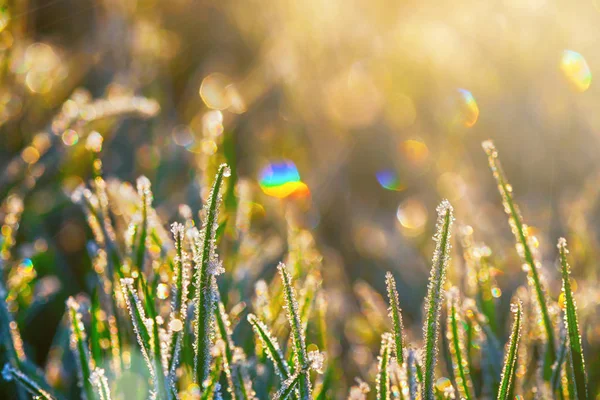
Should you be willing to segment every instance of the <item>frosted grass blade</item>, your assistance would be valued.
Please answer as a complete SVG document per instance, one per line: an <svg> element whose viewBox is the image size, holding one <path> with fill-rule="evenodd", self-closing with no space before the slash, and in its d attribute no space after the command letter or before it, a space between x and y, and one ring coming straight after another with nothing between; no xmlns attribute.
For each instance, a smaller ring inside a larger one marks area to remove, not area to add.
<svg viewBox="0 0 600 400"><path fill-rule="evenodd" d="M215 243L218 224L218 211L221 200L220 193L224 178L231 175L230 169L225 163L219 167L206 207L206 216L200 236L194 246L198 247L194 261L195 265L195 279L197 285L194 302L195 306L195 313L194 324L195 328L194 349L194 381L200 385L208 377L211 358L210 352L213 338L212 326L214 318L215 306L214 277L223 272L222 265L217 256Z"/></svg>
<svg viewBox="0 0 600 400"><path fill-rule="evenodd" d="M284 264L280 263L278 267L283 283L283 289L288 320L291 327L292 339L294 348L294 352L296 371L301 371L298 376L299 382L299 390L300 400L306 400L311 398L311 385L308 373L308 357L307 357L305 340L302 323L300 317L296 298L296 294L291 279L291 277Z"/></svg>
<svg viewBox="0 0 600 400"><path fill-rule="evenodd" d="M388 400L391 398L390 391L390 374L389 369L391 348L390 350L391 336L386 333L382 337L380 353L378 359L378 369L376 381L377 391L377 400Z"/></svg>
<svg viewBox="0 0 600 400"><path fill-rule="evenodd" d="M493 143L488 140L481 144L487 155L490 168L497 183L498 187L506 213L509 215L509 223L517 243L517 251L524 262L524 269L528 275L528 280L535 289L537 304L542 318L547 346L544 363L544 379L548 381L551 379L552 370L552 366L555 360L556 352L554 338L554 330L548 308L545 289L540 272L541 264L535 259L532 245L534 240L528 233L528 228L524 223L519 208L513 200L512 193L512 186L508 183L498 158L498 153Z"/></svg>
<svg viewBox="0 0 600 400"><path fill-rule="evenodd" d="M55 400L55 398L49 393L44 390L33 380L19 370L15 368L8 363L6 363L2 371L2 377L7 381L16 381L19 385L36 398L47 400Z"/></svg>
<svg viewBox="0 0 600 400"><path fill-rule="evenodd" d="M424 334L424 367L422 385L422 395L424 400L435 400L435 369L437 358L438 349L437 344L439 338L441 305L443 300L443 287L446 275L446 271L450 255L450 242L451 228L453 220L453 211L452 207L448 201L444 199L437 208L438 217L437 222L436 233L434 237L436 244L428 287L428 293L425 306L425 321L423 330Z"/></svg>
<svg viewBox="0 0 600 400"><path fill-rule="evenodd" d="M188 292L189 280L188 268L189 256L183 249L184 235L185 235L184 226L175 222L171 228L175 241L176 255L174 261L174 269L172 290L171 311L171 316L169 324L169 335L171 339L168 350L169 354L168 372L169 380L172 381L175 379L175 373L179 363L181 348L183 344L183 338L185 331L185 324L187 313Z"/></svg>
<svg viewBox="0 0 600 400"><path fill-rule="evenodd" d="M90 379L93 366L91 360L84 326L81 320L82 316L80 310L80 306L74 298L70 297L67 301L67 305L70 321L70 332L71 330L70 344L72 349L76 354L78 369L79 386L82 388L82 399L94 400L94 391Z"/></svg>
<svg viewBox="0 0 600 400"><path fill-rule="evenodd" d="M576 304L573 295L570 279L570 267L567 260L568 249L566 239L560 238L558 242L559 256L561 265L562 281L562 293L564 297L565 321L567 332L569 352L573 369L575 393L575 398L579 400L588 400L587 377L585 370L585 364L578 321Z"/></svg>
<svg viewBox="0 0 600 400"><path fill-rule="evenodd" d="M290 372L286 361L285 360L280 347L276 339L272 335L267 326L257 317L253 314L249 314L247 318L253 329L256 335L260 340L267 355L270 358L274 365L276 372L284 382L286 380L290 377Z"/></svg>
<svg viewBox="0 0 600 400"><path fill-rule="evenodd" d="M111 400L111 394L110 389L107 378L106 378L104 370L101 368L95 368L91 375L90 379L99 400Z"/></svg>
<svg viewBox="0 0 600 400"><path fill-rule="evenodd" d="M509 394L511 390L511 386L514 382L515 367L518 353L518 349L521 332L522 316L522 305L520 301L511 305L511 310L514 314L514 321L508 345L506 351L505 359L501 377L501 381L497 398L499 400L509 400Z"/></svg>
<svg viewBox="0 0 600 400"><path fill-rule="evenodd" d="M216 313L216 318L219 334L224 347L223 351L224 355L224 367L229 383L229 391L233 400L247 400L248 397L244 380L241 371L234 358L235 347L231 337L231 332L229 319L223 304L220 300L218 303L218 309Z"/></svg>
<svg viewBox="0 0 600 400"><path fill-rule="evenodd" d="M473 384L471 378L465 350L465 341L464 322L459 313L459 295L458 288L454 287L449 292L447 306L447 334L449 345L449 350L451 357L455 380L461 398L468 400L474 399L472 390Z"/></svg>
<svg viewBox="0 0 600 400"><path fill-rule="evenodd" d="M391 272L386 272L386 280L387 292L390 304L389 311L389 315L393 324L394 346L395 353L398 364L401 365L405 362L403 353L404 345L403 330L404 330L396 283Z"/></svg>
<svg viewBox="0 0 600 400"><path fill-rule="evenodd" d="M285 381L283 386L281 390L273 397L273 400L283 400L287 399L293 395L295 391L301 380L301 376L306 374L306 371L300 370L287 380Z"/></svg>

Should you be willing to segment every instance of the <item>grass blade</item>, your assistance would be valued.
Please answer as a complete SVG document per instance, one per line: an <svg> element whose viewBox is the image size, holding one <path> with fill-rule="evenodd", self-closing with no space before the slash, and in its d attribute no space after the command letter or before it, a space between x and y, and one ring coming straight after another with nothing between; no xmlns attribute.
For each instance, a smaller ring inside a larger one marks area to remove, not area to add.
<svg viewBox="0 0 600 400"><path fill-rule="evenodd" d="M152 341L149 343L149 347L152 352L152 357L155 380L155 385L156 393L159 399L169 399L169 393L166 384L163 364L162 345L159 329L159 325L157 321L157 314L152 296L149 290L147 283L142 274L140 278L141 287L144 293L144 298L145 306L144 308L147 312L148 319L146 319L146 324L149 325L152 330L150 337Z"/></svg>
<svg viewBox="0 0 600 400"><path fill-rule="evenodd" d="M518 353L518 349L521 332L522 314L522 305L520 301L511 305L511 310L514 314L514 321L505 357L504 366L502 372L500 385L497 398L499 400L508 400L511 389L514 379L516 362Z"/></svg>
<svg viewBox="0 0 600 400"><path fill-rule="evenodd" d="M308 373L308 359L306 350L306 346L303 328L299 313L296 295L291 279L291 277L284 264L280 262L278 269L281 275L284 290L285 306L287 310L287 316L291 327L292 341L293 341L296 370L299 371L299 388L300 400L311 399L311 385Z"/></svg>
<svg viewBox="0 0 600 400"><path fill-rule="evenodd" d="M528 275L528 282L534 286L537 303L542 319L547 347L545 355L543 372L544 380L550 381L552 373L552 366L555 360L556 352L554 338L554 332L551 318L549 314L545 290L540 273L541 264L535 259L532 245L534 238L529 235L528 228L523 222L519 207L514 203L512 195L512 187L507 181L498 158L498 153L493 143L489 140L481 143L488 157L489 166L492 171L500 192L505 210L509 216L509 224L517 242L517 251L524 262L524 269Z"/></svg>
<svg viewBox="0 0 600 400"><path fill-rule="evenodd" d="M146 324L146 316L145 311L135 288L133 279L129 278L123 278L121 281L121 286L126 303L132 322L134 331L143 357L150 372L152 381L154 382L154 388L156 392L158 390L153 358L153 354L150 345L152 340L151 335Z"/></svg>
<svg viewBox="0 0 600 400"><path fill-rule="evenodd" d="M150 181L144 176L142 176L137 179L137 190L141 200L141 220L140 222L141 226L138 226L139 234L138 243L136 248L135 265L139 271L144 271L144 264L146 249L146 242L148 235L148 211L151 206L153 196L152 194Z"/></svg>
<svg viewBox="0 0 600 400"><path fill-rule="evenodd" d="M95 368L91 375L90 379L95 390L99 400L111 400L111 394L110 389L107 378L106 378L104 370L101 368Z"/></svg>
<svg viewBox="0 0 600 400"><path fill-rule="evenodd" d="M230 322L224 306L220 300L218 303L218 309L216 313L216 319L219 332L222 341L224 345L224 367L229 383L229 391L233 400L247 400L248 396L241 369L237 364L234 355L236 350L231 337L231 333Z"/></svg>
<svg viewBox="0 0 600 400"><path fill-rule="evenodd" d="M391 339L390 335L386 333L382 337L380 353L378 360L378 369L376 381L377 391L377 400L388 400L391 398L390 393L390 374L389 369L391 348L390 347Z"/></svg>
<svg viewBox="0 0 600 400"><path fill-rule="evenodd" d="M397 361L400 366L405 362L403 351L404 345L403 330L404 330L398 294L395 280L391 272L386 272L386 280L387 292L390 304L389 315L392 320L393 325L394 343L394 348Z"/></svg>
<svg viewBox="0 0 600 400"><path fill-rule="evenodd" d="M33 396L36 398L47 400L56 400L53 396L44 390L33 380L19 370L15 368L7 362L2 371L2 375L5 381L10 381L15 380L17 383Z"/></svg>
<svg viewBox="0 0 600 400"><path fill-rule="evenodd" d="M247 318L253 329L260 340L267 355L274 364L276 372L284 382L286 380L290 377L290 372L286 361L280 349L280 347L276 339L272 335L267 326L257 317L253 314L249 314Z"/></svg>
<svg viewBox="0 0 600 400"><path fill-rule="evenodd" d="M411 400L417 400L419 397L419 389L417 371L417 364L415 351L412 349L408 350L406 365L407 382L408 386L409 398Z"/></svg>
<svg viewBox="0 0 600 400"><path fill-rule="evenodd" d="M282 389L273 397L273 400L284 400L292 396L295 391L301 380L301 376L306 375L306 371L301 370L294 374L294 375L284 382Z"/></svg>
<svg viewBox="0 0 600 400"><path fill-rule="evenodd" d="M436 244L428 287L428 293L426 301L426 318L423 330L424 334L425 349L424 350L425 361L422 384L423 389L422 394L424 400L435 400L435 369L438 349L437 345L440 327L439 322L441 309L441 305L443 300L443 287L445 279L447 267L450 255L450 233L453 220L453 211L452 207L448 201L444 200L437 208L438 217L437 224L436 233L434 237Z"/></svg>
<svg viewBox="0 0 600 400"><path fill-rule="evenodd" d="M171 339L168 352L169 352L168 374L170 382L175 379L175 373L179 363L180 356L184 333L185 323L187 312L189 278L188 269L189 256L183 249L183 244L185 233L185 229L183 225L178 223L174 223L171 228L175 241L176 255L174 261L174 270L172 291L171 312L171 316L169 324L169 336Z"/></svg>
<svg viewBox="0 0 600 400"><path fill-rule="evenodd" d="M570 267L567 260L568 249L566 239L560 238L558 242L559 255L560 259L562 276L562 293L564 297L565 321L567 332L569 352L573 369L575 394L575 398L580 400L584 399L588 399L587 384L587 376L585 370L585 365L581 341L581 336L578 323L577 310L570 282Z"/></svg>
<svg viewBox="0 0 600 400"><path fill-rule="evenodd" d="M195 296L195 329L194 352L194 382L200 384L208 377L211 358L210 352L213 338L212 325L215 309L214 277L222 272L222 265L217 258L215 242L218 225L218 211L221 200L220 193L224 178L231 175L230 169L225 163L219 167L206 207L206 217L200 236L195 244L199 248L194 260L195 266L195 279L198 285Z"/></svg>
<svg viewBox="0 0 600 400"><path fill-rule="evenodd" d="M85 329L81 320L82 316L80 312L80 305L72 296L67 301L67 305L69 313L71 335L70 342L72 350L76 353L77 358L79 384L82 390L82 399L94 400L94 391L90 380L91 374L92 363L89 350L87 343Z"/></svg>
<svg viewBox="0 0 600 400"><path fill-rule="evenodd" d="M465 341L464 322L459 313L459 295L458 288L454 287L449 292L447 307L447 333L449 342L450 352L454 374L455 383L458 389L461 398L468 400L474 399L472 391L473 386L469 370L469 366L465 351Z"/></svg>

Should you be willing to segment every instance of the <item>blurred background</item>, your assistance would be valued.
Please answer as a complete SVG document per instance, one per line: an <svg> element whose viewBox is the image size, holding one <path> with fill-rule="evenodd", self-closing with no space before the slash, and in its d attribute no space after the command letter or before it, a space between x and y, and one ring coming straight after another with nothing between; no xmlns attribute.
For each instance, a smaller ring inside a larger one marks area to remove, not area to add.
<svg viewBox="0 0 600 400"><path fill-rule="evenodd" d="M70 201L74 188L94 177L94 156L102 160L103 176L130 182L144 174L153 182L154 204L165 222L175 221L180 203L199 209L218 161L228 160L254 191L252 218L259 230L281 234L271 262L284 256L286 228L277 220L291 212L299 226L311 232L324 259L324 286L344 284L336 307L359 307L363 281L384 294L384 273L390 269L397 277L405 317L417 334L433 245L436 204L447 197L456 209L457 226L472 225L477 240L487 242L496 258L500 303L507 309L512 291L526 279L480 142L494 139L524 217L537 235L553 298L558 297L555 242L561 234L570 237L574 268L596 277L598 267L590 260L597 246L600 118L600 89L593 79L600 65L600 4L597 0L569 1L528 0L474 1L304 0L255 1L155 0L4 0L0 10L0 194L20 193L25 208L20 226L11 227L17 247L12 252L22 260L35 259L35 278L46 279L43 287L30 287L32 300L43 288L55 294L42 299L44 313L29 311L18 314L24 337L39 362L44 363L67 296L86 290L86 272L91 268L85 241L90 235L81 209ZM140 97L127 118L110 118L66 130L64 122L81 97L105 99L114 106L124 95ZM340 326L352 342L355 326ZM359 365L363 353L350 354ZM328 274L341 280L328 283Z"/></svg>

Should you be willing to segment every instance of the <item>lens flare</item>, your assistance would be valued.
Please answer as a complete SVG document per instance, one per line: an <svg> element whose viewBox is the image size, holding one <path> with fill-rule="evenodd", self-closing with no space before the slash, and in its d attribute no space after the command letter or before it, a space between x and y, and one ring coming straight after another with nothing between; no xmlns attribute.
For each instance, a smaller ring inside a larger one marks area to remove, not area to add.
<svg viewBox="0 0 600 400"><path fill-rule="evenodd" d="M459 109L459 115L460 121L464 126L469 127L474 126L478 119L479 115L479 109L474 97L468 90L464 89L457 89L460 96Z"/></svg>
<svg viewBox="0 0 600 400"><path fill-rule="evenodd" d="M395 191L401 191L405 189L405 185L402 185L396 172L390 169L387 169L376 172L376 176L377 180L382 187L388 190Z"/></svg>
<svg viewBox="0 0 600 400"><path fill-rule="evenodd" d="M561 70L567 79L578 91L583 92L587 90L590 87L592 76L590 69L584 57L580 54L571 50L565 50L563 53L560 66Z"/></svg>
<svg viewBox="0 0 600 400"><path fill-rule="evenodd" d="M279 198L285 198L293 195L303 197L310 193L308 187L301 181L299 173L294 163L290 161L287 160L268 164L261 172L259 176L259 183L262 190L267 195Z"/></svg>

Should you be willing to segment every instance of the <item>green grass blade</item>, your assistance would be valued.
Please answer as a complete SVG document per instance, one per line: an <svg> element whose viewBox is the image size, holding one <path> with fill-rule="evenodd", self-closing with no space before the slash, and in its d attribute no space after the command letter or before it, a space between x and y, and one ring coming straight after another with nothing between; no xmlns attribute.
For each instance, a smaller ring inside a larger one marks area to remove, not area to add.
<svg viewBox="0 0 600 400"><path fill-rule="evenodd" d="M300 370L287 380L285 381L283 386L281 390L273 397L273 400L284 400L290 398L294 393L296 389L299 385L301 380L301 376L306 375L306 370Z"/></svg>
<svg viewBox="0 0 600 400"><path fill-rule="evenodd" d="M17 324L12 315L9 309L7 301L7 296L8 294L3 284L0 282L0 338L11 365L19 365L20 362L25 360L25 354L23 350L23 344Z"/></svg>
<svg viewBox="0 0 600 400"><path fill-rule="evenodd" d="M101 326L102 322L100 321L98 317L101 311L99 298L98 293L96 287L91 296L91 303L90 314L91 318L90 331L90 341L92 357L95 365L101 365L103 361L102 358L102 350L100 346L100 339Z"/></svg>
<svg viewBox="0 0 600 400"><path fill-rule="evenodd" d="M393 324L394 346L395 353L398 364L401 365L405 362L403 353L404 345L403 330L404 330L396 283L391 272L386 272L386 280L387 292L390 304L389 315Z"/></svg>
<svg viewBox="0 0 600 400"><path fill-rule="evenodd" d="M568 249L566 240L562 237L558 242L559 255L560 259L562 276L562 293L564 297L565 323L567 330L569 352L573 369L575 392L575 398L579 400L588 399L587 378L583 353L581 342L581 336L578 321L576 304L574 299L570 281L570 267L567 260Z"/></svg>
<svg viewBox="0 0 600 400"><path fill-rule="evenodd" d="M95 368L91 375L91 381L96 393L98 400L111 400L111 394L110 389L107 378L106 378L104 370L101 368Z"/></svg>
<svg viewBox="0 0 600 400"><path fill-rule="evenodd" d="M533 238L529 235L527 226L524 223L519 208L513 200L512 193L512 187L507 181L498 158L498 153L493 143L489 140L481 143L488 157L489 166L492 171L500 192L505 210L509 216L509 224L517 242L517 250L524 263L524 268L528 275L528 282L534 286L537 302L542 319L547 347L545 354L544 366L543 371L544 380L550 381L552 372L552 366L555 360L556 352L554 334L554 330L548 308L545 289L540 272L541 264L535 259L532 244Z"/></svg>
<svg viewBox="0 0 600 400"><path fill-rule="evenodd" d="M248 396L241 370L234 359L234 351L236 350L231 337L231 333L230 322L224 306L220 300L218 303L218 309L216 313L216 318L219 334L224 346L224 367L229 383L229 391L233 400L247 400Z"/></svg>
<svg viewBox="0 0 600 400"><path fill-rule="evenodd" d="M376 400L388 400L391 398L390 389L390 370L389 372L390 365L391 343L392 339L389 334L385 333L382 337L380 353L378 359L378 368L376 381L377 391Z"/></svg>
<svg viewBox="0 0 600 400"><path fill-rule="evenodd" d="M217 258L215 242L218 225L218 213L221 197L220 193L224 178L232 174L226 164L222 164L219 168L206 207L206 216L200 236L195 244L198 248L195 260L195 279L198 284L194 298L195 310L194 367L194 382L200 384L209 376L211 356L210 352L213 340L212 323L214 319L215 307L214 277L222 272L222 265Z"/></svg>
<svg viewBox="0 0 600 400"><path fill-rule="evenodd" d="M151 340L149 348L152 352L152 358L154 374L156 394L159 399L169 399L169 393L165 379L165 375L162 361L163 361L162 347L157 318L157 314L154 303L154 298L151 294L147 283L142 274L140 280L141 286L144 293L144 300L145 306L144 308L147 312L147 317L146 321L147 325L151 325L152 332L150 336Z"/></svg>
<svg viewBox="0 0 600 400"><path fill-rule="evenodd" d="M148 211L151 206L153 198L150 181L144 176L142 176L137 179L137 188L138 194L141 200L141 226L137 227L139 234L135 258L135 266L141 271L143 271L146 251L146 242L148 235Z"/></svg>
<svg viewBox="0 0 600 400"><path fill-rule="evenodd" d="M215 357L213 368L212 367L208 378L203 382L202 388L201 400L208 400L212 398L218 388L219 382L219 377L221 376L222 368L222 363L221 356Z"/></svg>
<svg viewBox="0 0 600 400"><path fill-rule="evenodd" d="M449 350L451 357L454 374L455 383L461 397L467 400L474 400L473 391L473 386L471 378L465 350L465 340L464 321L459 312L459 295L458 288L454 287L449 291L447 306L447 332L449 344Z"/></svg>
<svg viewBox="0 0 600 400"><path fill-rule="evenodd" d="M135 335L143 357L150 372L152 380L154 384L154 389L158 392L156 373L154 366L153 353L151 347L152 338L146 322L146 313L135 288L133 279L124 277L121 281L121 286L128 311L130 315Z"/></svg>
<svg viewBox="0 0 600 400"><path fill-rule="evenodd" d="M70 341L72 350L76 353L78 372L79 384L82 389L82 399L94 400L94 391L90 380L92 364L84 326L81 320L82 316L80 310L80 306L74 298L70 297L67 301L68 313L69 311L71 337Z"/></svg>
<svg viewBox="0 0 600 400"><path fill-rule="evenodd" d="M446 275L446 271L450 255L450 242L451 228L453 220L453 210L448 200L443 200L437 209L438 216L436 232L434 238L436 245L428 287L428 293L425 306L426 308L424 328L423 327L425 345L424 354L425 360L422 384L423 389L422 394L424 400L435 400L435 395L434 387L435 385L435 369L437 358L438 349L437 344L439 338L441 305L443 300L443 287Z"/></svg>
<svg viewBox="0 0 600 400"><path fill-rule="evenodd" d="M267 326L257 317L253 314L249 314L247 318L257 336L260 340L267 355L274 364L276 372L284 382L286 380L290 377L290 372L286 360L285 360L280 347L276 339L272 335Z"/></svg>
<svg viewBox="0 0 600 400"><path fill-rule="evenodd" d="M183 245L185 228L182 224L174 223L171 230L174 236L175 242L176 255L174 261L174 269L172 290L171 311L171 316L169 324L169 336L171 339L169 346L168 376L170 381L175 380L175 373L179 363L180 356L185 330L185 325L187 310L189 279L188 267L189 259L189 255L183 249Z"/></svg>
<svg viewBox="0 0 600 400"><path fill-rule="evenodd" d="M511 309L514 313L514 321L509 341L506 352L503 370L502 369L501 381L497 398L499 400L509 400L509 394L511 390L511 386L514 382L515 369L518 352L518 349L521 332L522 316L522 305L520 301L511 305Z"/></svg>
<svg viewBox="0 0 600 400"><path fill-rule="evenodd" d="M19 385L36 398L47 400L55 400L55 398L49 393L44 390L33 380L19 370L15 368L7 362L2 371L2 376L4 380L9 381L15 380Z"/></svg>
<svg viewBox="0 0 600 400"><path fill-rule="evenodd" d="M288 320L290 324L294 351L296 371L301 371L299 374L299 388L300 400L311 399L311 385L308 373L308 359L306 350L306 346L303 328L299 313L295 290L292 282L291 277L284 264L280 263L278 267L283 283L283 289Z"/></svg>
<svg viewBox="0 0 600 400"><path fill-rule="evenodd" d="M552 392L555 393L559 392L561 389L561 374L563 370L562 368L566 357L568 346L568 337L566 332L562 332L565 329L561 329L561 345L559 347L557 356L555 364L553 369L553 373L551 383Z"/></svg>

